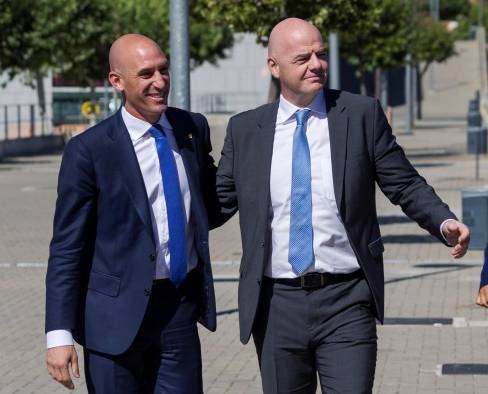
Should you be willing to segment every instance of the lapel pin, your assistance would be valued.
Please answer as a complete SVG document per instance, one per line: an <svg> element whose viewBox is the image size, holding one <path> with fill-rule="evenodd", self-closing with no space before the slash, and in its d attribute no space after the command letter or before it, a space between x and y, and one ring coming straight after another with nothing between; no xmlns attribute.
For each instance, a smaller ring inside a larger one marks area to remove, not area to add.
<svg viewBox="0 0 488 394"><path fill-rule="evenodd" d="M189 139L192 140L192 136L193 137L191 133L189 133L188 136Z"/></svg>

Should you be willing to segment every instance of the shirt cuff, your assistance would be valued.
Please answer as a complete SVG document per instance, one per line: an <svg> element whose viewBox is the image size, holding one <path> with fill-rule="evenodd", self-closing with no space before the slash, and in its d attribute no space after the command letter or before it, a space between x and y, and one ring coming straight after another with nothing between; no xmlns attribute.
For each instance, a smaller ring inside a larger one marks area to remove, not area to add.
<svg viewBox="0 0 488 394"><path fill-rule="evenodd" d="M445 224L449 221L454 221L452 220L456 221L454 220L456 219L450 218L445 220L441 223L440 228L440 232L443 238L449 246L452 246L447 240L442 230L444 225Z"/></svg>
<svg viewBox="0 0 488 394"><path fill-rule="evenodd" d="M55 347L73 345L73 339L71 331L67 330L54 330L46 333L47 349Z"/></svg>

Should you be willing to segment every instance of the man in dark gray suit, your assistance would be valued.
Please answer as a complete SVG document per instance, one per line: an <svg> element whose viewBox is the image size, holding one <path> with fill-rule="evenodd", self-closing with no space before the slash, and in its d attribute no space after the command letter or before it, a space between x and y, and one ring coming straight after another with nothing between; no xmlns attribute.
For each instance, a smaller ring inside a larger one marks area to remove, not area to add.
<svg viewBox="0 0 488 394"><path fill-rule="evenodd" d="M375 319L382 320L384 303L383 248L375 207L375 182L390 200L442 242L452 247L452 256L457 259L466 253L469 241L469 230L455 216L411 165L395 139L377 100L340 91L325 89L327 63L322 37L314 26L303 20L290 17L276 25L270 36L267 62L272 75L280 80L281 94L279 101L236 115L230 120L218 170L217 189L223 214L229 216L239 209L243 254L240 268L239 301L240 339L246 344L252 332L257 351L265 393L316 393L318 371L322 391L329 393L370 393L373 385L377 346Z"/></svg>

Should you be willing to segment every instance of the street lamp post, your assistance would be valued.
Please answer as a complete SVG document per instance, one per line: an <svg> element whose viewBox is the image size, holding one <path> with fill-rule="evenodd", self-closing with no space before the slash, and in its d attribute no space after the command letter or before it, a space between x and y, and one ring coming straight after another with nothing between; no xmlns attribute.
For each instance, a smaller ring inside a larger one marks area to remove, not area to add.
<svg viewBox="0 0 488 394"><path fill-rule="evenodd" d="M329 35L329 68L330 72L329 79L329 87L332 89L340 89L340 79L339 56L339 43L338 34L332 31Z"/></svg>
<svg viewBox="0 0 488 394"><path fill-rule="evenodd" d="M190 96L189 43L189 25L188 21L189 7L188 0L170 0L170 44L171 66L171 104L176 107L190 111Z"/></svg>

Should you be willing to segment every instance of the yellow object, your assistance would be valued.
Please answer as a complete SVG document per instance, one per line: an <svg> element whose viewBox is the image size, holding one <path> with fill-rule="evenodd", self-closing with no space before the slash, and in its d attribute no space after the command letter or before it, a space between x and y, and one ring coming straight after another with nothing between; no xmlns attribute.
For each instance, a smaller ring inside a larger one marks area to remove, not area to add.
<svg viewBox="0 0 488 394"><path fill-rule="evenodd" d="M97 103L91 103L93 102L89 100L82 102L81 109L81 113L85 118L90 119L91 119L97 115L100 114L100 105Z"/></svg>

